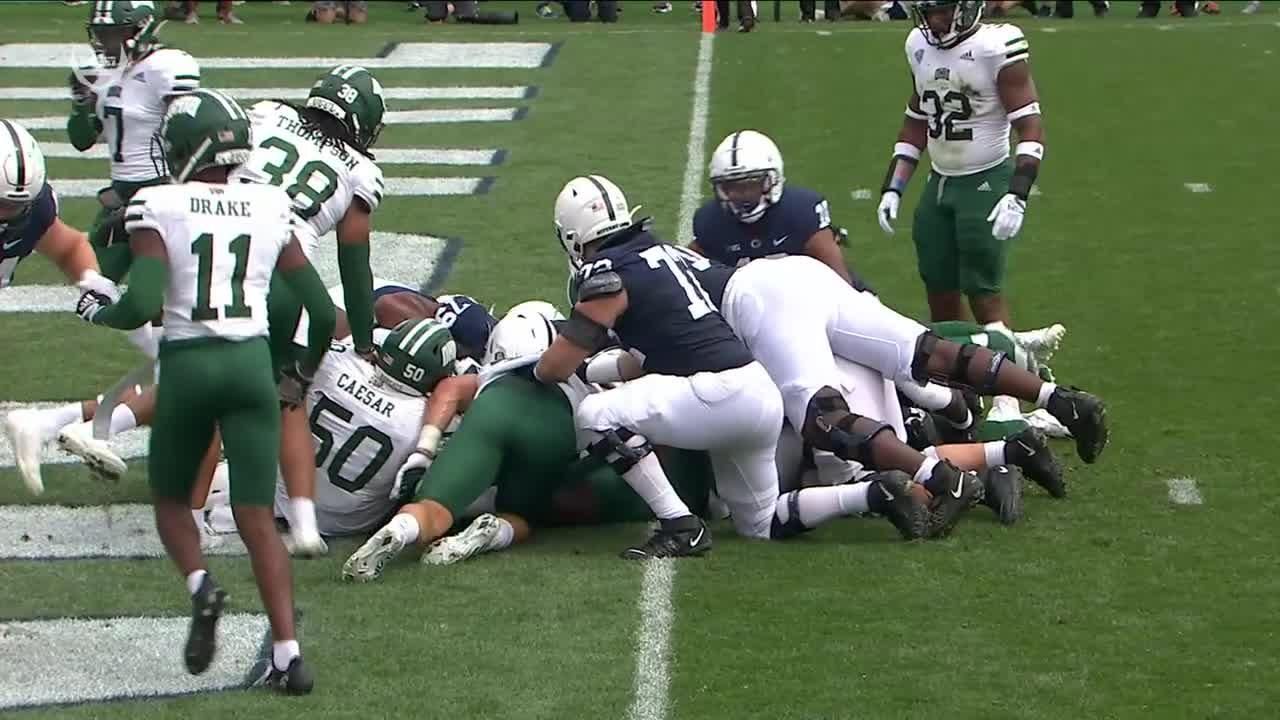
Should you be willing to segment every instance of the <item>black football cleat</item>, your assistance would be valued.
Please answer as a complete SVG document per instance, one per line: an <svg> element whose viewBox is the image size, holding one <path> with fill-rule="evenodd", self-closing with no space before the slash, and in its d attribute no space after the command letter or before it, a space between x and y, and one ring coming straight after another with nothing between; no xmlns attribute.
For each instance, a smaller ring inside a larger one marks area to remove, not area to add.
<svg viewBox="0 0 1280 720"><path fill-rule="evenodd" d="M979 476L983 484L984 494L981 503L995 512L1001 524L1008 526L1015 524L1023 517L1023 508L1022 473L1017 467L995 466L982 471Z"/></svg>
<svg viewBox="0 0 1280 720"><path fill-rule="evenodd" d="M927 538L943 538L950 533L963 514L976 503L982 500L984 491L982 481L975 473L963 472L944 460L935 467L934 474L943 473L945 491L933 495L930 505L930 518Z"/></svg>
<svg viewBox="0 0 1280 720"><path fill-rule="evenodd" d="M712 544L710 531L701 519L693 515L667 520L660 520L657 528L646 542L640 545L628 548L619 554L623 559L636 560L644 560L661 558L694 557L703 555L711 550Z"/></svg>
<svg viewBox="0 0 1280 720"><path fill-rule="evenodd" d="M923 538L927 535L929 527L929 511L928 504L913 492L914 481L906 473L899 471L881 471L873 474L866 479L873 484L868 489L868 493L877 493L884 502L878 504L884 509L880 514L891 522L905 540L914 540Z"/></svg>
<svg viewBox="0 0 1280 720"><path fill-rule="evenodd" d="M227 593L216 584L211 575L206 572L199 588L192 598L192 616L187 640L184 651L184 659L188 672L194 675L199 675L207 670L216 652L216 631L218 622L228 599Z"/></svg>
<svg viewBox="0 0 1280 720"><path fill-rule="evenodd" d="M1086 463L1095 463L1107 446L1109 435L1107 424L1106 407L1100 398L1079 389L1059 386L1050 398L1047 408L1052 415L1065 425L1075 439L1079 457Z"/></svg>
<svg viewBox="0 0 1280 720"><path fill-rule="evenodd" d="M1046 437L1039 429L1028 427L1022 431L1006 439L1005 456L1009 465L1018 467L1026 477L1042 487L1054 498L1064 498L1067 493L1062 467L1048 445Z"/></svg>
<svg viewBox="0 0 1280 720"><path fill-rule="evenodd" d="M305 695L310 693L314 686L314 678L300 655L293 658L285 670L276 669L273 661L268 660L268 669L261 681L261 685L273 691L287 695Z"/></svg>

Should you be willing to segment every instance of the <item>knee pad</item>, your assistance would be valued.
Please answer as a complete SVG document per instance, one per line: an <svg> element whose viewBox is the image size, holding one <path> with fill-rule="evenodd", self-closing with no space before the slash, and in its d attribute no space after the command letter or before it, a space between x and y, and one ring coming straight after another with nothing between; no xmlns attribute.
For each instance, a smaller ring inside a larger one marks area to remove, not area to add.
<svg viewBox="0 0 1280 720"><path fill-rule="evenodd" d="M936 348L939 337L931 331L926 331L917 341L911 367L911 376L917 383L924 385L930 378L928 367L929 360Z"/></svg>
<svg viewBox="0 0 1280 720"><path fill-rule="evenodd" d="M884 431L894 432L890 425L869 419L851 412L842 394L834 388L827 386L816 392L807 407L802 437L815 448L832 452L843 459L856 461L871 468L871 443L874 437ZM855 428L859 420L863 420L863 428Z"/></svg>
<svg viewBox="0 0 1280 720"><path fill-rule="evenodd" d="M624 428L602 432L601 437L586 448L588 454L599 459L607 464L620 475L624 475L644 458L653 452L653 447L645 437Z"/></svg>
<svg viewBox="0 0 1280 720"><path fill-rule="evenodd" d="M803 525L799 517L798 500L799 490L785 494L789 519L784 523L779 520L775 511L770 532L770 540L781 540L793 537L805 532L809 529Z"/></svg>
<svg viewBox="0 0 1280 720"><path fill-rule="evenodd" d="M995 393L995 381L1000 368L1007 357L1004 352L993 352L993 356L981 379L977 384L969 381L968 369L973 357L978 353L980 346L970 343L966 343L960 348L952 374L951 381L972 387L979 395L991 395Z"/></svg>

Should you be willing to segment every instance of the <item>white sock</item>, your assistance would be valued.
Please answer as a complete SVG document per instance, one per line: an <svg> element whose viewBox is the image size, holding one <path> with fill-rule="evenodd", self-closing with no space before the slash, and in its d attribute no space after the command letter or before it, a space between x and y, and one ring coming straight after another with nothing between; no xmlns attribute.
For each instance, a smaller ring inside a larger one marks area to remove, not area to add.
<svg viewBox="0 0 1280 720"><path fill-rule="evenodd" d="M1047 408L1050 398L1057 388L1057 384L1045 382L1041 387L1036 402L1036 406L1039 408Z"/></svg>
<svg viewBox="0 0 1280 720"><path fill-rule="evenodd" d="M294 658L300 656L300 646L296 639L280 641L273 642L272 658L273 666L278 670L287 670L290 663Z"/></svg>
<svg viewBox="0 0 1280 720"><path fill-rule="evenodd" d="M936 458L926 456L920 467L913 475L913 480L923 486L931 477L934 469L940 461Z"/></svg>
<svg viewBox="0 0 1280 720"><path fill-rule="evenodd" d="M982 443L987 466L987 468L1006 465L1007 461L1005 453L1005 440Z"/></svg>
<svg viewBox="0 0 1280 720"><path fill-rule="evenodd" d="M623 475L624 480L640 496L659 519L672 519L690 515L691 511L674 490L655 454L649 453Z"/></svg>
<svg viewBox="0 0 1280 720"><path fill-rule="evenodd" d="M506 548L513 544L514 540L514 528L509 521L501 517L497 518L498 532L491 542L485 547L485 551L498 551Z"/></svg>
<svg viewBox="0 0 1280 720"><path fill-rule="evenodd" d="M397 537L406 544L410 544L416 542L420 535L420 527L415 517L406 513L397 513L387 525Z"/></svg>
<svg viewBox="0 0 1280 720"><path fill-rule="evenodd" d="M868 511L867 493L870 486L869 481L826 487L811 487L797 491L796 507L801 524L807 528L815 528L834 518L847 516ZM789 499L790 493L780 496L776 504L775 513L779 522L786 523L791 519Z"/></svg>
<svg viewBox="0 0 1280 720"><path fill-rule="evenodd" d="M53 408L38 411L43 433L51 437L68 425L84 421L81 403L71 403Z"/></svg>
<svg viewBox="0 0 1280 720"><path fill-rule="evenodd" d="M199 589L203 581L207 574L207 570L199 569L190 573L186 579L186 584L190 595L194 595Z"/></svg>
<svg viewBox="0 0 1280 720"><path fill-rule="evenodd" d="M204 512L202 508L200 509L192 508L191 512L193 520L198 530L205 521Z"/></svg>
<svg viewBox="0 0 1280 720"><path fill-rule="evenodd" d="M295 536L314 535L318 534L317 524L313 500L305 497L290 498L291 513L289 519L292 524L292 530Z"/></svg>
<svg viewBox="0 0 1280 720"><path fill-rule="evenodd" d="M112 413L110 425L110 431L112 435L134 429L137 425L136 417L132 410L125 404L120 404L115 407Z"/></svg>

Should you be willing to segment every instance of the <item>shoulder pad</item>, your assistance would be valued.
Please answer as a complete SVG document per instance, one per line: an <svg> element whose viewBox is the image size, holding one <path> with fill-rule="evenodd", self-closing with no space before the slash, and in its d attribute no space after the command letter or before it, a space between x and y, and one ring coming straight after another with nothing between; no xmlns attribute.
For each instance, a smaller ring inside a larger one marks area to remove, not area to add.
<svg viewBox="0 0 1280 720"><path fill-rule="evenodd" d="M586 278L578 287L577 298L579 302L583 302L602 297L616 295L624 290L622 278L614 271L606 271L593 274Z"/></svg>

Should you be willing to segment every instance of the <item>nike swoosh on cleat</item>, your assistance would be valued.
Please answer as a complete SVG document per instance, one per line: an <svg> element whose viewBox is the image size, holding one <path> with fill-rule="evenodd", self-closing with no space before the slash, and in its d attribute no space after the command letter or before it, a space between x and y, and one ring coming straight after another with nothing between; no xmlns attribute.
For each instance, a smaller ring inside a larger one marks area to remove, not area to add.
<svg viewBox="0 0 1280 720"><path fill-rule="evenodd" d="M1019 446L1030 456L1035 456L1036 452L1033 448L1021 441L1018 441Z"/></svg>
<svg viewBox="0 0 1280 720"><path fill-rule="evenodd" d="M689 546L692 548L699 544L705 533L705 528L700 528L699 533L690 541Z"/></svg>
<svg viewBox="0 0 1280 720"><path fill-rule="evenodd" d="M963 491L963 475L957 481L957 485L954 490L950 491L952 496L957 499L961 498Z"/></svg>

